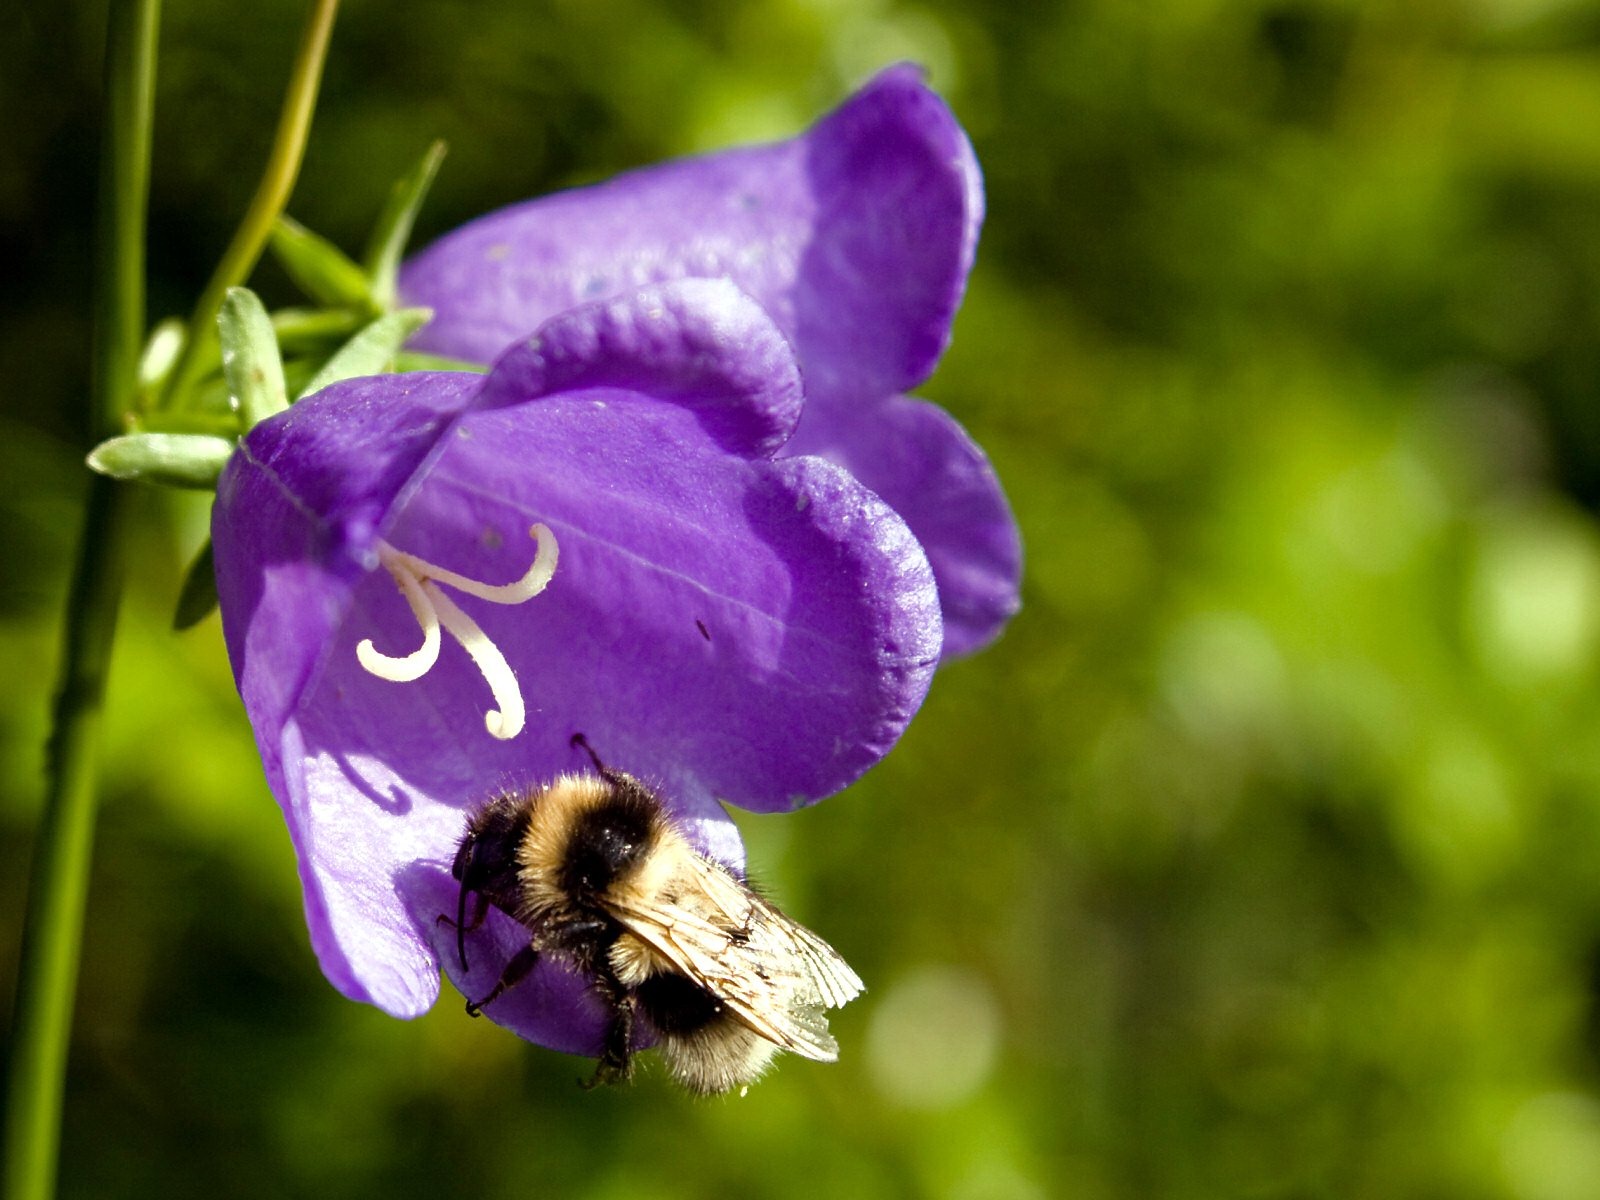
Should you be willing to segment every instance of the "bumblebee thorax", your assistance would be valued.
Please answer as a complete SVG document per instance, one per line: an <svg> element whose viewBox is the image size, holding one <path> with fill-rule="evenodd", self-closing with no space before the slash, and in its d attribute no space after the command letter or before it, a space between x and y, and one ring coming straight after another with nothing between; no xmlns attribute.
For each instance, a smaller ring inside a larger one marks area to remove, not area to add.
<svg viewBox="0 0 1600 1200"><path fill-rule="evenodd" d="M564 775L534 797L530 819L518 853L520 880L529 917L566 911L605 912L605 893L627 880L647 862L662 837L665 821L658 799L633 778L616 771L600 775Z"/></svg>

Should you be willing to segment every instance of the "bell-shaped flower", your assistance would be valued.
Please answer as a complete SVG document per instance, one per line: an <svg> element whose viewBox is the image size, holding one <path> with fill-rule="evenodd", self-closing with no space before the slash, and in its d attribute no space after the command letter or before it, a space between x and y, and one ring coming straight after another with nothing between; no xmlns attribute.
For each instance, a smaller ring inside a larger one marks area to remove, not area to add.
<svg viewBox="0 0 1600 1200"><path fill-rule="evenodd" d="M968 139L944 102L923 84L918 68L904 64L885 71L801 136L787 141L672 162L501 210L446 235L405 264L399 281L403 302L433 308L436 317L413 343L419 349L489 363L504 347L568 306L685 276L729 278L764 307L796 348L806 389L806 410L785 453L822 455L849 469L902 515L925 547L938 582L945 624L945 654L965 653L990 641L1017 608L1021 552L1017 530L999 483L981 450L943 409L902 394L927 378L944 350L972 263L984 206L980 173Z"/></svg>
<svg viewBox="0 0 1600 1200"><path fill-rule="evenodd" d="M503 354L490 374L430 373L359 379L337 384L253 428L221 477L212 526L225 637L238 684L298 857L313 945L326 975L345 994L404 1017L425 1011L437 998L441 963L471 998L484 995L526 932L498 911L473 935L464 976L448 924L458 893L449 869L469 811L497 791L546 781L589 762L569 741L580 732L607 762L653 783L708 854L738 864L742 849L718 799L761 811L786 810L840 790L886 752L922 701L943 637L935 585L922 548L894 511L837 465L813 456L778 457L802 409L793 350L762 309L725 280L684 280L567 311ZM593 1053L605 1018L583 980L549 963L487 1009L493 1018L551 1047Z"/></svg>

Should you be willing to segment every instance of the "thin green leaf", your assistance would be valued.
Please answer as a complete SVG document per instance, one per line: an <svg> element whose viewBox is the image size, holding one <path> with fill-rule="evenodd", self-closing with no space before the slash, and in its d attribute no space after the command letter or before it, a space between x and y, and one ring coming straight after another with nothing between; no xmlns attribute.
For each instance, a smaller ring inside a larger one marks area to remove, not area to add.
<svg viewBox="0 0 1600 1200"><path fill-rule="evenodd" d="M191 434L211 435L229 440L236 438L240 432L238 416L225 407L209 408L174 413L158 412L148 414L139 421L140 433ZM219 404L225 404L226 400L219 383L217 388Z"/></svg>
<svg viewBox="0 0 1600 1200"><path fill-rule="evenodd" d="M347 309L323 309L291 308L274 311L271 318L280 348L285 358L312 351L325 354L348 338L371 319L371 314Z"/></svg>
<svg viewBox="0 0 1600 1200"><path fill-rule="evenodd" d="M173 617L173 630L179 632L189 629L205 618L218 604L214 566L213 544L208 537L191 562L185 574Z"/></svg>
<svg viewBox="0 0 1600 1200"><path fill-rule="evenodd" d="M490 368L486 365L418 351L402 350L394 357L393 368L396 373L419 371L450 371L486 374Z"/></svg>
<svg viewBox="0 0 1600 1200"><path fill-rule="evenodd" d="M375 311L367 277L360 267L332 243L286 216L279 216L273 226L270 243L272 250L291 277L311 298L324 305L366 307Z"/></svg>
<svg viewBox="0 0 1600 1200"><path fill-rule="evenodd" d="M386 314L371 322L335 353L299 394L302 398L341 380L386 372L405 342L432 318L432 309L410 308Z"/></svg>
<svg viewBox="0 0 1600 1200"><path fill-rule="evenodd" d="M417 216L446 152L446 143L436 140L409 173L394 184L373 230L364 259L372 300L381 309L390 309L395 303L398 268Z"/></svg>
<svg viewBox="0 0 1600 1200"><path fill-rule="evenodd" d="M139 384L144 391L154 391L162 384L177 358L183 345L186 328L182 321L175 318L167 318L156 325L147 339L141 356L139 368Z"/></svg>
<svg viewBox="0 0 1600 1200"><path fill-rule="evenodd" d="M95 471L119 480L130 480L173 487L213 489L225 463L237 445L232 439L199 434L137 433L112 438L100 444L87 457L88 465Z"/></svg>
<svg viewBox="0 0 1600 1200"><path fill-rule="evenodd" d="M219 310L218 321L223 373L227 384L231 407L239 414L245 430L288 407L281 356L272 323L259 298L247 288L237 287L229 289Z"/></svg>

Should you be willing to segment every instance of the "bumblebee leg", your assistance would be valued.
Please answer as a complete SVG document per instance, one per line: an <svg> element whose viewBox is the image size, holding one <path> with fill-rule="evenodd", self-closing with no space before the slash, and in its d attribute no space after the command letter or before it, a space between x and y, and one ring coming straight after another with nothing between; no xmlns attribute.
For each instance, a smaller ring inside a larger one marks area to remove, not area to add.
<svg viewBox="0 0 1600 1200"><path fill-rule="evenodd" d="M500 978L488 995L477 1001L467 1000L466 1011L470 1017L478 1017L482 1009L527 976L537 964L539 957L539 950L530 944L519 950L509 961L503 971Z"/></svg>
<svg viewBox="0 0 1600 1200"><path fill-rule="evenodd" d="M602 978L600 982L612 1009L612 1020L607 1030L603 1051L594 1075L583 1087L589 1089L630 1079L632 1072L632 1042L635 1014L636 997L613 979Z"/></svg>
<svg viewBox="0 0 1600 1200"><path fill-rule="evenodd" d="M465 908L465 897L463 893L459 923L445 914L440 914L436 919L436 923L455 929L459 960L463 971L468 970L464 937L465 933L476 929L482 924L489 907L489 900L481 894L477 895L471 917L467 919Z"/></svg>
<svg viewBox="0 0 1600 1200"><path fill-rule="evenodd" d="M490 901L479 893L475 898L470 918L458 928L468 931L474 931L482 925L490 905ZM457 929L457 922L447 914L440 914L436 919L436 923Z"/></svg>

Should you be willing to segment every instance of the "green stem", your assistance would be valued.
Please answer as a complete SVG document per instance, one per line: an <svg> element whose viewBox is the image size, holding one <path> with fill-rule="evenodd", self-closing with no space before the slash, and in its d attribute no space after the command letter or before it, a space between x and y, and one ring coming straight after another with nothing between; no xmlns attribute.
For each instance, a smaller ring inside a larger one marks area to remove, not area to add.
<svg viewBox="0 0 1600 1200"><path fill-rule="evenodd" d="M6 1200L45 1200L54 1192L64 1080L88 884L96 803L96 760L105 680L121 588L120 526L123 492L112 480L93 478L67 609L60 683L56 698L45 802L37 840L23 937L8 1084L4 1183ZM107 25L104 128L96 248L91 444L116 430L135 393L144 320L145 230L159 0L111 0Z"/></svg>
<svg viewBox="0 0 1600 1200"><path fill-rule="evenodd" d="M97 803L96 777L103 694L122 583L120 533L127 486L97 474L90 483L89 501L70 597L61 680L56 698L45 804L37 837L23 935L9 1077L4 1182L6 1200L46 1200L53 1195L58 1156L63 1093L89 879Z"/></svg>
<svg viewBox="0 0 1600 1200"><path fill-rule="evenodd" d="M339 0L313 0L313 8L302 36L267 167L241 223L200 298L189 321L186 341L155 407L159 410L181 404L207 356L203 353L216 345L216 316L228 289L243 284L261 257L275 222L288 202L300 169Z"/></svg>

